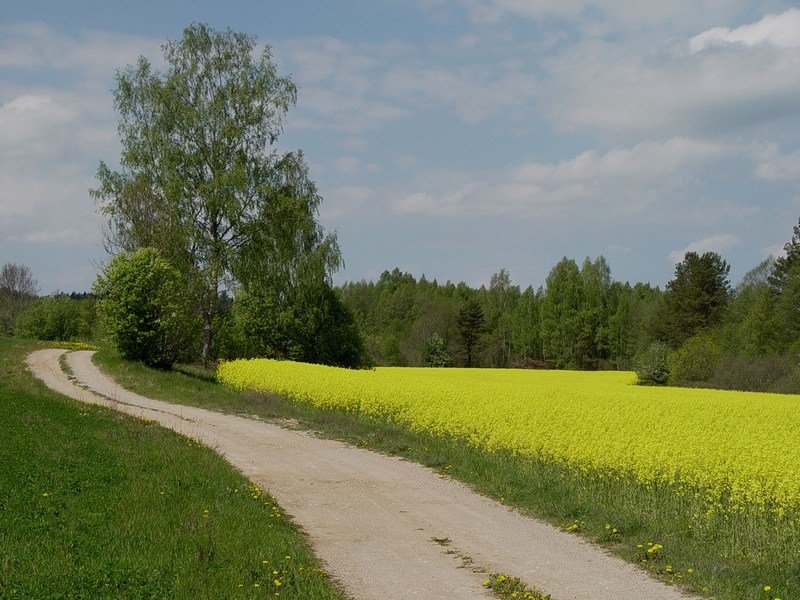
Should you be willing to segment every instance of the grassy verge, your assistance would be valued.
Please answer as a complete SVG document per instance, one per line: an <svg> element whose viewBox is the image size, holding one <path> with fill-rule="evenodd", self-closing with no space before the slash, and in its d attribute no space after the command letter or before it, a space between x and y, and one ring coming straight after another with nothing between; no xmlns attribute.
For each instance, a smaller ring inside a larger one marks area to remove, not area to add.
<svg viewBox="0 0 800 600"><path fill-rule="evenodd" d="M440 438L365 417L338 411L325 411L276 396L237 392L216 384L182 374L155 372L140 365L123 362L107 351L96 355L97 362L127 387L156 398L269 419L288 419L299 427L315 429L322 434L385 453L401 455L444 472L472 486L476 490L582 536L639 565L666 582L683 585L694 592L721 599L800 600L800 532L792 516L779 520L761 513L733 514L709 513L705 499L676 495L669 487L641 486L629 481L577 473L555 464L525 459L502 452L485 453L461 441Z"/></svg>
<svg viewBox="0 0 800 600"><path fill-rule="evenodd" d="M287 519L269 496L263 494L212 450L158 426L105 409L76 403L48 390L23 369L24 356L45 344L0 339L0 594L2 598L200 598L269 597L335 599L346 598L319 568L301 533Z"/></svg>

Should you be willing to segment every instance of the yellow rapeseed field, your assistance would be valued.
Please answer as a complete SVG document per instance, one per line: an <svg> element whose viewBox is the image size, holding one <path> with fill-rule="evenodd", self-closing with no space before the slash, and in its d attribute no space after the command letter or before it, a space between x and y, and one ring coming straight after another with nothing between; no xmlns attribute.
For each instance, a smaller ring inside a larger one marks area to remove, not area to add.
<svg viewBox="0 0 800 600"><path fill-rule="evenodd" d="M570 468L606 476L631 477L642 484L665 483L682 491L702 492L711 503L730 509L755 507L780 513L800 508L800 396L695 389L634 386L636 375L629 372L538 371L478 369L381 368L357 371L314 365L257 359L222 363L218 373L220 380L237 388L271 391L323 408L335 407L393 420L413 429L464 439L489 451L500 449L566 465Z"/></svg>

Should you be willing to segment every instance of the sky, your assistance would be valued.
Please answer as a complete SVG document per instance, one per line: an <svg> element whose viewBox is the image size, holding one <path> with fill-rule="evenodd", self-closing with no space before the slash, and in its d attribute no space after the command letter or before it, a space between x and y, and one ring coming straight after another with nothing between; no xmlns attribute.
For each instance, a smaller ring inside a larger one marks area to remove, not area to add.
<svg viewBox="0 0 800 600"><path fill-rule="evenodd" d="M540 286L559 259L606 256L616 280L665 285L686 251L717 251L730 262L732 284L789 240L800 213L800 6L787 1L683 0L625 3L614 0L368 0L299 2L103 1L5 1L0 4L0 261L28 264L42 292L89 290L98 270L109 259L102 246L103 221L90 194L99 160L116 166L120 153L112 95L116 72L144 56L162 66L161 44L181 37L183 28L196 21L244 32L271 46L280 73L290 75L299 87L297 104L289 110L280 149L302 149L323 198L319 221L337 235L346 264L334 281L373 280L394 267L433 279L481 285L503 267L520 287Z"/></svg>

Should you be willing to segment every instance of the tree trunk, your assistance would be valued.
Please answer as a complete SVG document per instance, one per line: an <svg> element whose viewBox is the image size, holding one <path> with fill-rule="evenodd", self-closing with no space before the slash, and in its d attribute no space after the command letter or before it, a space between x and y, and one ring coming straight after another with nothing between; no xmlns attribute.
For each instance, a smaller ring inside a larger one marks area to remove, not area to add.
<svg viewBox="0 0 800 600"><path fill-rule="evenodd" d="M211 322L213 317L212 316L211 311L205 310L203 316L203 336L202 359L203 366L207 366L211 352L212 332Z"/></svg>

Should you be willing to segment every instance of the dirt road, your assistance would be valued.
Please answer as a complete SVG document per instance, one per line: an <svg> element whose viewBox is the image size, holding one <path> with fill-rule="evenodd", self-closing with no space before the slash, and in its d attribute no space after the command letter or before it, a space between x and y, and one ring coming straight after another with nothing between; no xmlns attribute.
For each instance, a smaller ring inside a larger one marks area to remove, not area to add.
<svg viewBox="0 0 800 600"><path fill-rule="evenodd" d="M81 387L69 379L58 363L63 350L49 349L32 353L27 360L30 370L54 390L82 401L107 406L138 417L151 419L182 434L191 436L216 449L255 483L273 495L284 510L305 529L318 556L352 596L360 600L452 599L459 600L493 597L481 584L487 572L501 572L518 577L553 595L553 600L667 600L687 598L675 589L657 582L632 566L577 538L549 525L521 515L496 502L476 494L463 485L419 465L260 421L147 399L123 389L99 371L91 360L92 352L69 352L66 359Z"/></svg>

